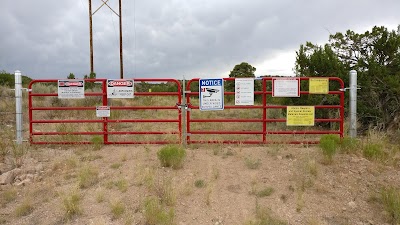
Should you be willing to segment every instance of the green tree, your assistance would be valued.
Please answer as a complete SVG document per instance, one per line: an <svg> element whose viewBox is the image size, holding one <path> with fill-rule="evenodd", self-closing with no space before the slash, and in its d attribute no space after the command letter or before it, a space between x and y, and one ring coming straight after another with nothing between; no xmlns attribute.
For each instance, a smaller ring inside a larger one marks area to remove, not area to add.
<svg viewBox="0 0 400 225"><path fill-rule="evenodd" d="M85 89L93 89L93 88L95 85L95 83L93 82L85 82ZM88 77L88 75L84 75L84 79L96 79L96 73L92 72L94 73L90 73Z"/></svg>
<svg viewBox="0 0 400 225"><path fill-rule="evenodd" d="M70 73L67 78L68 79L75 79L75 75L72 73Z"/></svg>
<svg viewBox="0 0 400 225"><path fill-rule="evenodd" d="M361 88L358 92L358 117L363 129L365 130L372 126L384 129L399 128L400 117L400 35L394 31L390 31L383 26L379 27L375 26L370 30L360 34L353 31L349 30L344 33L339 32L330 36L329 43L323 46L318 46L308 42L304 45L301 45L297 55L295 69L297 76L337 76L343 79L348 87L348 73L351 69L355 69L358 73L358 84Z"/></svg>
<svg viewBox="0 0 400 225"><path fill-rule="evenodd" d="M235 65L232 71L230 71L229 77L236 78L255 78L255 74L256 68L246 62L242 62L242 63ZM225 85L225 91L228 92L234 92L235 85L235 81L226 81L224 87ZM262 82L260 81L255 81L254 87L255 91L261 91L262 89ZM227 100L229 101L234 99L233 95L229 95L231 96L227 96ZM255 100L259 101L261 98L260 94L259 96L255 96Z"/></svg>

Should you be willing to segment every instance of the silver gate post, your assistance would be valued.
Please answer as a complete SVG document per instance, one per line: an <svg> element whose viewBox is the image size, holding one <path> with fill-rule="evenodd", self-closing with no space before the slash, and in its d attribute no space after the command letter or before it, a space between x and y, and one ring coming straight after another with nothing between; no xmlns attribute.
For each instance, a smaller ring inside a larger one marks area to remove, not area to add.
<svg viewBox="0 0 400 225"><path fill-rule="evenodd" d="M184 148L186 148L187 143L186 142L186 123L186 96L185 77L183 77L182 95L183 97L181 105L182 119L182 143Z"/></svg>
<svg viewBox="0 0 400 225"><path fill-rule="evenodd" d="M351 138L356 138L357 134L357 71L353 70L351 70L349 74L350 76L350 129L349 133Z"/></svg>
<svg viewBox="0 0 400 225"><path fill-rule="evenodd" d="M22 121L22 79L21 72L18 70L16 70L15 73L15 88L16 108L16 143L19 145L21 145L23 140L23 137L22 132L23 134Z"/></svg>

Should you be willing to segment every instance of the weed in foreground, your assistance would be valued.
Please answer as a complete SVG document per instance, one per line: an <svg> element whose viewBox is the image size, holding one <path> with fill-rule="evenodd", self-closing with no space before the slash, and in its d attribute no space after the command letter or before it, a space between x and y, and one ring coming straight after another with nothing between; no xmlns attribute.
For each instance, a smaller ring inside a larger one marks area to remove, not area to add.
<svg viewBox="0 0 400 225"><path fill-rule="evenodd" d="M257 199L256 201L256 219L254 220L248 221L244 224L247 225L287 225L287 223L281 220L274 217L269 209L262 207L259 205Z"/></svg>
<svg viewBox="0 0 400 225"><path fill-rule="evenodd" d="M21 203L22 204L18 206L15 210L15 215L18 217L26 216L30 214L33 210L34 209L33 206L29 200L25 200L25 201Z"/></svg>
<svg viewBox="0 0 400 225"><path fill-rule="evenodd" d="M65 211L65 215L67 219L71 219L73 217L81 214L82 212L80 205L81 198L79 193L74 191L64 197L63 200L63 204Z"/></svg>
<svg viewBox="0 0 400 225"><path fill-rule="evenodd" d="M202 188L206 186L206 182L204 180L200 179L199 179L197 180L196 180L194 184L196 188L197 187L198 188Z"/></svg>
<svg viewBox="0 0 400 225"><path fill-rule="evenodd" d="M174 223L175 214L174 209L168 209L162 206L160 202L157 198L153 197L149 197L145 199L144 204L144 217L147 225L173 225Z"/></svg>
<svg viewBox="0 0 400 225"><path fill-rule="evenodd" d="M393 188L389 188L391 189L382 190L381 195L381 200L385 208L386 212L388 212L393 223L394 224L400 224L400 191Z"/></svg>
<svg viewBox="0 0 400 225"><path fill-rule="evenodd" d="M250 169L254 169L254 170L259 168L261 164L261 160L259 159L257 159L245 158L245 163L246 167Z"/></svg>
<svg viewBox="0 0 400 225"><path fill-rule="evenodd" d="M125 210L125 205L120 201L116 201L118 202L111 203L110 207L111 209L112 217L113 219L117 219L122 218L120 217L124 214Z"/></svg>
<svg viewBox="0 0 400 225"><path fill-rule="evenodd" d="M91 142L93 146L93 150L100 150L103 146L103 138L100 136L94 136L91 138Z"/></svg>
<svg viewBox="0 0 400 225"><path fill-rule="evenodd" d="M162 203L168 206L172 206L175 205L176 201L176 194L173 183L171 178L163 178L156 183L155 182L154 189L158 198L160 199L161 203Z"/></svg>
<svg viewBox="0 0 400 225"><path fill-rule="evenodd" d="M110 168L114 169L118 169L124 164L120 163L112 163L114 164L110 165Z"/></svg>
<svg viewBox="0 0 400 225"><path fill-rule="evenodd" d="M98 175L98 171L92 167L86 166L80 170L78 177L79 183L79 187L82 188L88 188L92 186L98 182L99 180Z"/></svg>
<svg viewBox="0 0 400 225"><path fill-rule="evenodd" d="M381 144L377 143L367 143L363 148L363 156L370 160L384 160L385 158L385 152L383 151L383 147Z"/></svg>
<svg viewBox="0 0 400 225"><path fill-rule="evenodd" d="M255 193L256 196L259 197L266 197L272 195L273 192L275 191L274 188L270 187L267 187L263 189L256 192Z"/></svg>
<svg viewBox="0 0 400 225"><path fill-rule="evenodd" d="M340 139L337 135L329 134L327 135L323 135L320 139L320 143L319 145L322 151L325 158L327 164L329 164L333 162L333 157L336 153L338 146L339 142L340 144Z"/></svg>
<svg viewBox="0 0 400 225"><path fill-rule="evenodd" d="M183 162L185 158L186 154L186 150L179 146L170 145L162 148L157 152L158 158L160 161L162 166L167 167L171 167L174 169L178 169L182 167L183 166Z"/></svg>
<svg viewBox="0 0 400 225"><path fill-rule="evenodd" d="M7 204L14 201L17 197L17 191L13 188L11 189L5 190L2 194L1 192L0 199L0 205L3 207Z"/></svg>

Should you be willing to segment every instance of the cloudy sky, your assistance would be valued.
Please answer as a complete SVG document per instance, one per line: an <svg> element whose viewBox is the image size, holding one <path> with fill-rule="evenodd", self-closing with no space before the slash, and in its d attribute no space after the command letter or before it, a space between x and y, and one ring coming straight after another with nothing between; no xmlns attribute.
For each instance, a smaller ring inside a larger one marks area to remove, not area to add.
<svg viewBox="0 0 400 225"><path fill-rule="evenodd" d="M170 78L215 77L226 77L234 66L245 61L257 68L256 75L272 74L277 75L293 75L295 53L299 46L307 41L320 44L327 42L330 33L343 32L350 29L360 33L370 29L375 25L384 26L394 30L400 22L400 0L234 0L122 0L124 78L166 77ZM0 8L0 69L9 72L19 69L25 74L36 79L45 78L65 78L70 72L80 77L90 72L89 43L88 0L2 0ZM93 16L94 46L94 67L98 77L105 78L119 78L119 19L108 7L103 7ZM118 13L118 0L108 0L109 5ZM92 0L92 11L101 6L102 0Z"/></svg>

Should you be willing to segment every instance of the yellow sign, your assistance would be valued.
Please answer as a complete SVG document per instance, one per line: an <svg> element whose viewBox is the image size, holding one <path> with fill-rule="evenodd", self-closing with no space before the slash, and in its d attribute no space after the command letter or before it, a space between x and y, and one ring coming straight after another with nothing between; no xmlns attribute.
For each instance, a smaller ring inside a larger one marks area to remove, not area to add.
<svg viewBox="0 0 400 225"><path fill-rule="evenodd" d="M310 78L309 81L309 93L312 94L328 94L329 90L329 79L327 78Z"/></svg>
<svg viewBox="0 0 400 225"><path fill-rule="evenodd" d="M315 110L314 106L287 106L287 116L286 125L289 126L314 126Z"/></svg>

